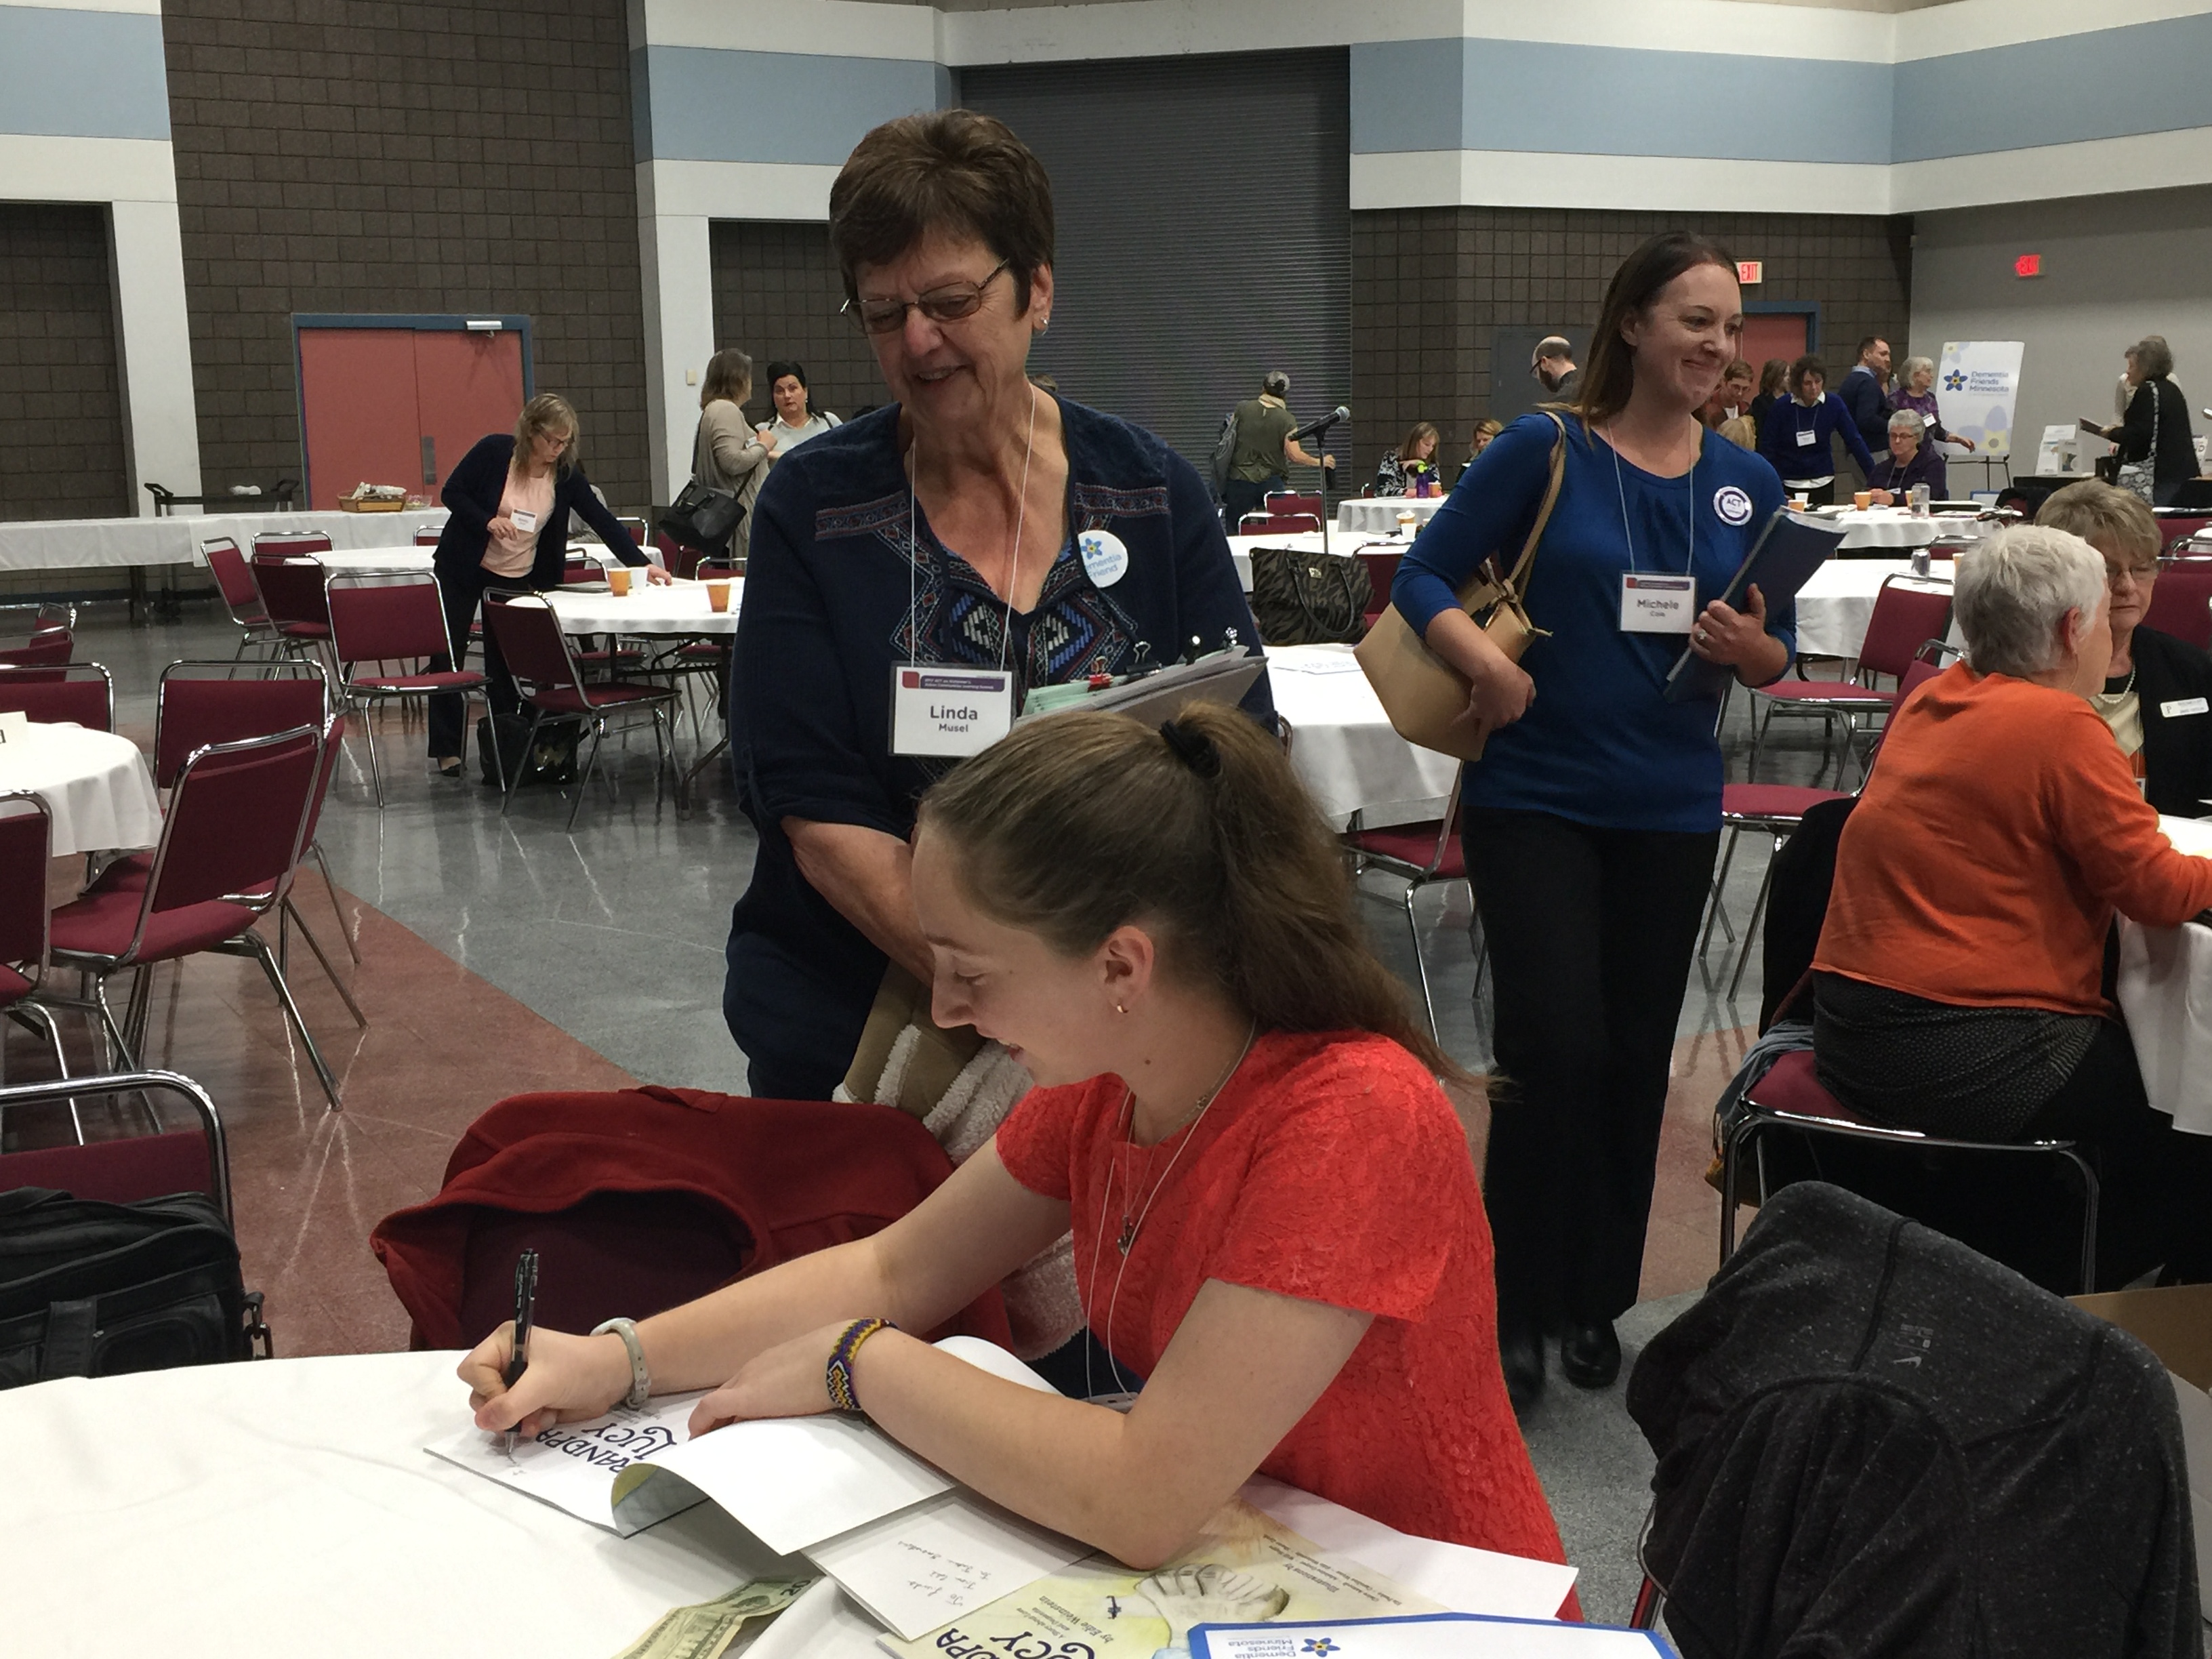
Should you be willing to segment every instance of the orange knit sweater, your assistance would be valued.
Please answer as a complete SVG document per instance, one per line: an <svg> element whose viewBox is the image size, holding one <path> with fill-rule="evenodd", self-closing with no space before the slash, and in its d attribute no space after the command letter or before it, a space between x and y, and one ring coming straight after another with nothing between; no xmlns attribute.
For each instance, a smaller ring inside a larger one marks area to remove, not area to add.
<svg viewBox="0 0 2212 1659"><path fill-rule="evenodd" d="M1841 837L1833 890L1814 966L1928 1000L1966 1006L2021 1006L2093 1015L2107 1011L2099 987L2105 939L2115 909L2150 926L2175 926L2212 905L2212 860L2179 854L2160 830L2107 727L2081 697L2000 674L1978 675L1959 664L1920 689L1893 717L1870 780Z"/></svg>

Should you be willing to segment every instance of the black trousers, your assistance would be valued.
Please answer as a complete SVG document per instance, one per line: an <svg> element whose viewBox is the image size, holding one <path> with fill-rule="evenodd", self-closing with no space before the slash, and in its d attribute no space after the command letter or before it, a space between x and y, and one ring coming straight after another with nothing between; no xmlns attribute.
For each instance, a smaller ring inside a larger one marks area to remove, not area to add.
<svg viewBox="0 0 2212 1659"><path fill-rule="evenodd" d="M1279 475L1273 475L1257 483L1233 478L1227 480L1223 488L1222 512L1226 534L1235 536L1243 514L1261 511L1267 493L1283 490L1286 481Z"/></svg>
<svg viewBox="0 0 2212 1659"><path fill-rule="evenodd" d="M1784 480L1784 490L1790 495L1803 495L1811 507L1823 507L1834 504L1836 491L1835 482L1832 477L1828 483L1815 486L1795 484Z"/></svg>
<svg viewBox="0 0 2212 1659"><path fill-rule="evenodd" d="M459 574L438 572L448 637L462 657L465 657L471 626L477 617L485 592L521 592L532 591L526 578L496 577L479 568ZM461 694L432 695L428 705L428 754L433 758L464 755L465 699ZM520 705L494 639L487 627L482 642L488 702L495 713L513 713ZM455 665L442 655L431 660L428 672L447 672Z"/></svg>
<svg viewBox="0 0 2212 1659"><path fill-rule="evenodd" d="M1470 809L1463 817L1464 843L1493 975L1497 1037L1484 1195L1493 1233L1501 1322L1610 1320L1635 1304L1677 1024L1720 834L1602 830L1544 813Z"/></svg>

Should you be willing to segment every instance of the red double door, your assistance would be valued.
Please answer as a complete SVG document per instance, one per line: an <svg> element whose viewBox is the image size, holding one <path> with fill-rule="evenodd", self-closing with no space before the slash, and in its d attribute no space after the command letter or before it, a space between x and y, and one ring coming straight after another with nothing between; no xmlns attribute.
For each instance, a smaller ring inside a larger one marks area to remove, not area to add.
<svg viewBox="0 0 2212 1659"><path fill-rule="evenodd" d="M473 331L460 328L301 326L298 336L301 413L309 507L329 510L360 483L395 484L434 501L444 478L473 444L489 433L512 431L524 402L524 341L520 331Z"/></svg>

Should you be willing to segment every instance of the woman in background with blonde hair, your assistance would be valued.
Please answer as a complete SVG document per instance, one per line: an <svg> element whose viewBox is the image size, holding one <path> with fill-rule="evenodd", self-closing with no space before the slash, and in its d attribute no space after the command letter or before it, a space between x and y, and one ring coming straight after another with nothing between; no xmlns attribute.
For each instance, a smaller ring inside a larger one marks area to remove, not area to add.
<svg viewBox="0 0 2212 1659"><path fill-rule="evenodd" d="M1146 1569L1170 1560L1254 1473L1264 1473L1416 1535L1558 1562L1557 1530L1509 1406L1498 1356L1488 1229L1467 1139L1434 1074L1456 1070L1410 1017L1403 986L1374 957L1338 845L1269 732L1236 708L1199 703L1155 729L1116 714L1076 711L1030 722L954 770L924 798L912 852L914 903L935 960L935 1017L1005 1042L1038 1082L980 1151L910 1213L873 1237L790 1261L636 1325L630 1339L538 1332L520 1379L503 1385L512 1335L495 1333L459 1368L486 1430L597 1415L633 1390L715 1389L693 1412L695 1432L734 1419L861 1410L888 1436L994 1501ZM1068 1232L1085 1318L1109 1357L1088 1392L1136 1393L1126 1412L1005 1382L906 1333L925 1332Z"/></svg>
<svg viewBox="0 0 2212 1659"><path fill-rule="evenodd" d="M749 354L727 347L712 356L702 380L700 419L695 438L692 477L703 486L732 494L744 511L726 548L701 550L711 556L744 559L748 553L750 512L768 472L771 452L750 424L743 407L752 392L753 365Z"/></svg>

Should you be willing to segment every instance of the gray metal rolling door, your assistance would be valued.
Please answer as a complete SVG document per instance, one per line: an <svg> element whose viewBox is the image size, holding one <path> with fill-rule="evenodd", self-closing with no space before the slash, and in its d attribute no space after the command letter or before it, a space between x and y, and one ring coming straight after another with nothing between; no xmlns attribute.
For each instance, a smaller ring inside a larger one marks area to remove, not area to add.
<svg viewBox="0 0 2212 1659"><path fill-rule="evenodd" d="M1064 396L1119 415L1158 433L1202 470L1225 410L1256 392L1261 374L1279 368L1292 376L1291 408L1306 421L1350 398L1350 295L1347 53L1329 50L963 69L958 84L963 103L1005 120L1039 155L1053 178L1057 218L1057 292L1051 331L1032 349L1032 368L1055 375ZM1342 428L1332 438L1341 459L1348 447Z"/></svg>

